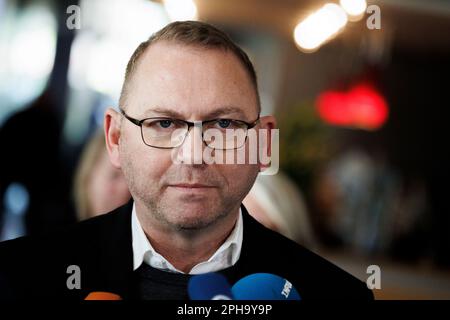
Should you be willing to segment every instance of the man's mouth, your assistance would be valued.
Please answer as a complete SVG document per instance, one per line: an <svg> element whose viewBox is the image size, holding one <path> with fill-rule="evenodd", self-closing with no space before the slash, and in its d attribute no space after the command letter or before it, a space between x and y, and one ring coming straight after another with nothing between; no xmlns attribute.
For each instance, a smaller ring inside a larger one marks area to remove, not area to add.
<svg viewBox="0 0 450 320"><path fill-rule="evenodd" d="M210 196L211 192L217 188L212 185L200 183L178 183L174 184L169 184L168 187L174 193L186 196L188 197L183 199L187 201L198 199L203 199Z"/></svg>
<svg viewBox="0 0 450 320"><path fill-rule="evenodd" d="M215 188L215 186L205 184L195 183L177 183L175 184L169 184L169 187L173 187L183 189L194 189L211 188Z"/></svg>

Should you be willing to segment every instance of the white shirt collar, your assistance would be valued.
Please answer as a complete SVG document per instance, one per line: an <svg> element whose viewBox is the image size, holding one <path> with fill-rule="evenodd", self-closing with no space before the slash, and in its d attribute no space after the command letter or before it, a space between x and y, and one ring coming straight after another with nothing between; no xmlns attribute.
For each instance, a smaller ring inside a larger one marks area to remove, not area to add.
<svg viewBox="0 0 450 320"><path fill-rule="evenodd" d="M238 218L234 228L230 235L214 254L206 261L200 263L192 268L189 274L198 274L218 271L234 265L238 260L241 252L243 237L243 225L242 212L240 208ZM152 247L145 234L136 213L136 207L133 203L132 218L132 236L133 258L133 270L136 270L144 262L153 267L165 271L184 273L178 270Z"/></svg>

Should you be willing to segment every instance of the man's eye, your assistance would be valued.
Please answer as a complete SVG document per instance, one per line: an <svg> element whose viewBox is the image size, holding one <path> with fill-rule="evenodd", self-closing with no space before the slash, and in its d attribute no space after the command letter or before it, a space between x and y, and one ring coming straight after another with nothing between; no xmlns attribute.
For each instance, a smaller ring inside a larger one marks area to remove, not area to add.
<svg viewBox="0 0 450 320"><path fill-rule="evenodd" d="M160 126L160 127L164 128L168 128L172 125L173 121L171 120L167 120L167 119L165 120L160 120L158 121Z"/></svg>
<svg viewBox="0 0 450 320"><path fill-rule="evenodd" d="M232 120L225 119L221 119L217 121L217 123L221 129L222 128L225 129L230 127L232 122L230 121Z"/></svg>

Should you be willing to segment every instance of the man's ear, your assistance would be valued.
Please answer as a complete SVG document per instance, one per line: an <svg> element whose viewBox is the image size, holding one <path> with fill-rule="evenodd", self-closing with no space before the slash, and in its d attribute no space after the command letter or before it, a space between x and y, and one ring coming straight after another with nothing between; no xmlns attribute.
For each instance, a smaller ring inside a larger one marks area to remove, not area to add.
<svg viewBox="0 0 450 320"><path fill-rule="evenodd" d="M106 145L110 160L113 166L117 168L121 168L120 158L119 153L120 129L120 114L112 108L108 108L105 113L104 120L104 131L105 133Z"/></svg>
<svg viewBox="0 0 450 320"><path fill-rule="evenodd" d="M276 120L274 116L268 115L270 116L264 116L260 118L260 129L264 129L264 135L265 139L259 139L259 148L265 153L265 157L272 157L272 134L273 134L272 130L276 128ZM260 171L271 166L271 163L263 163L261 157L258 165L260 166ZM260 136L261 132L257 135Z"/></svg>

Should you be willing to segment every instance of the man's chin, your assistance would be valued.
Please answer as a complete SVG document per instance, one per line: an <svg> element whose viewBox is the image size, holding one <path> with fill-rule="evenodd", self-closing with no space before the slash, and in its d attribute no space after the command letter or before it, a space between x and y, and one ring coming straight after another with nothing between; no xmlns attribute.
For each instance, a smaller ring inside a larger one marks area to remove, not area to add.
<svg viewBox="0 0 450 320"><path fill-rule="evenodd" d="M216 222L216 219L211 219L210 217L206 219L205 217L198 218L192 217L182 217L171 222L172 226L179 230L185 230L187 231L192 230L192 231L205 229L206 228L212 225Z"/></svg>
<svg viewBox="0 0 450 320"><path fill-rule="evenodd" d="M184 203L172 208L171 212L167 212L167 221L178 229L193 230L203 229L216 223L220 217L218 214L218 210L213 210L214 206L205 206L206 202L201 205L196 205L192 203Z"/></svg>

